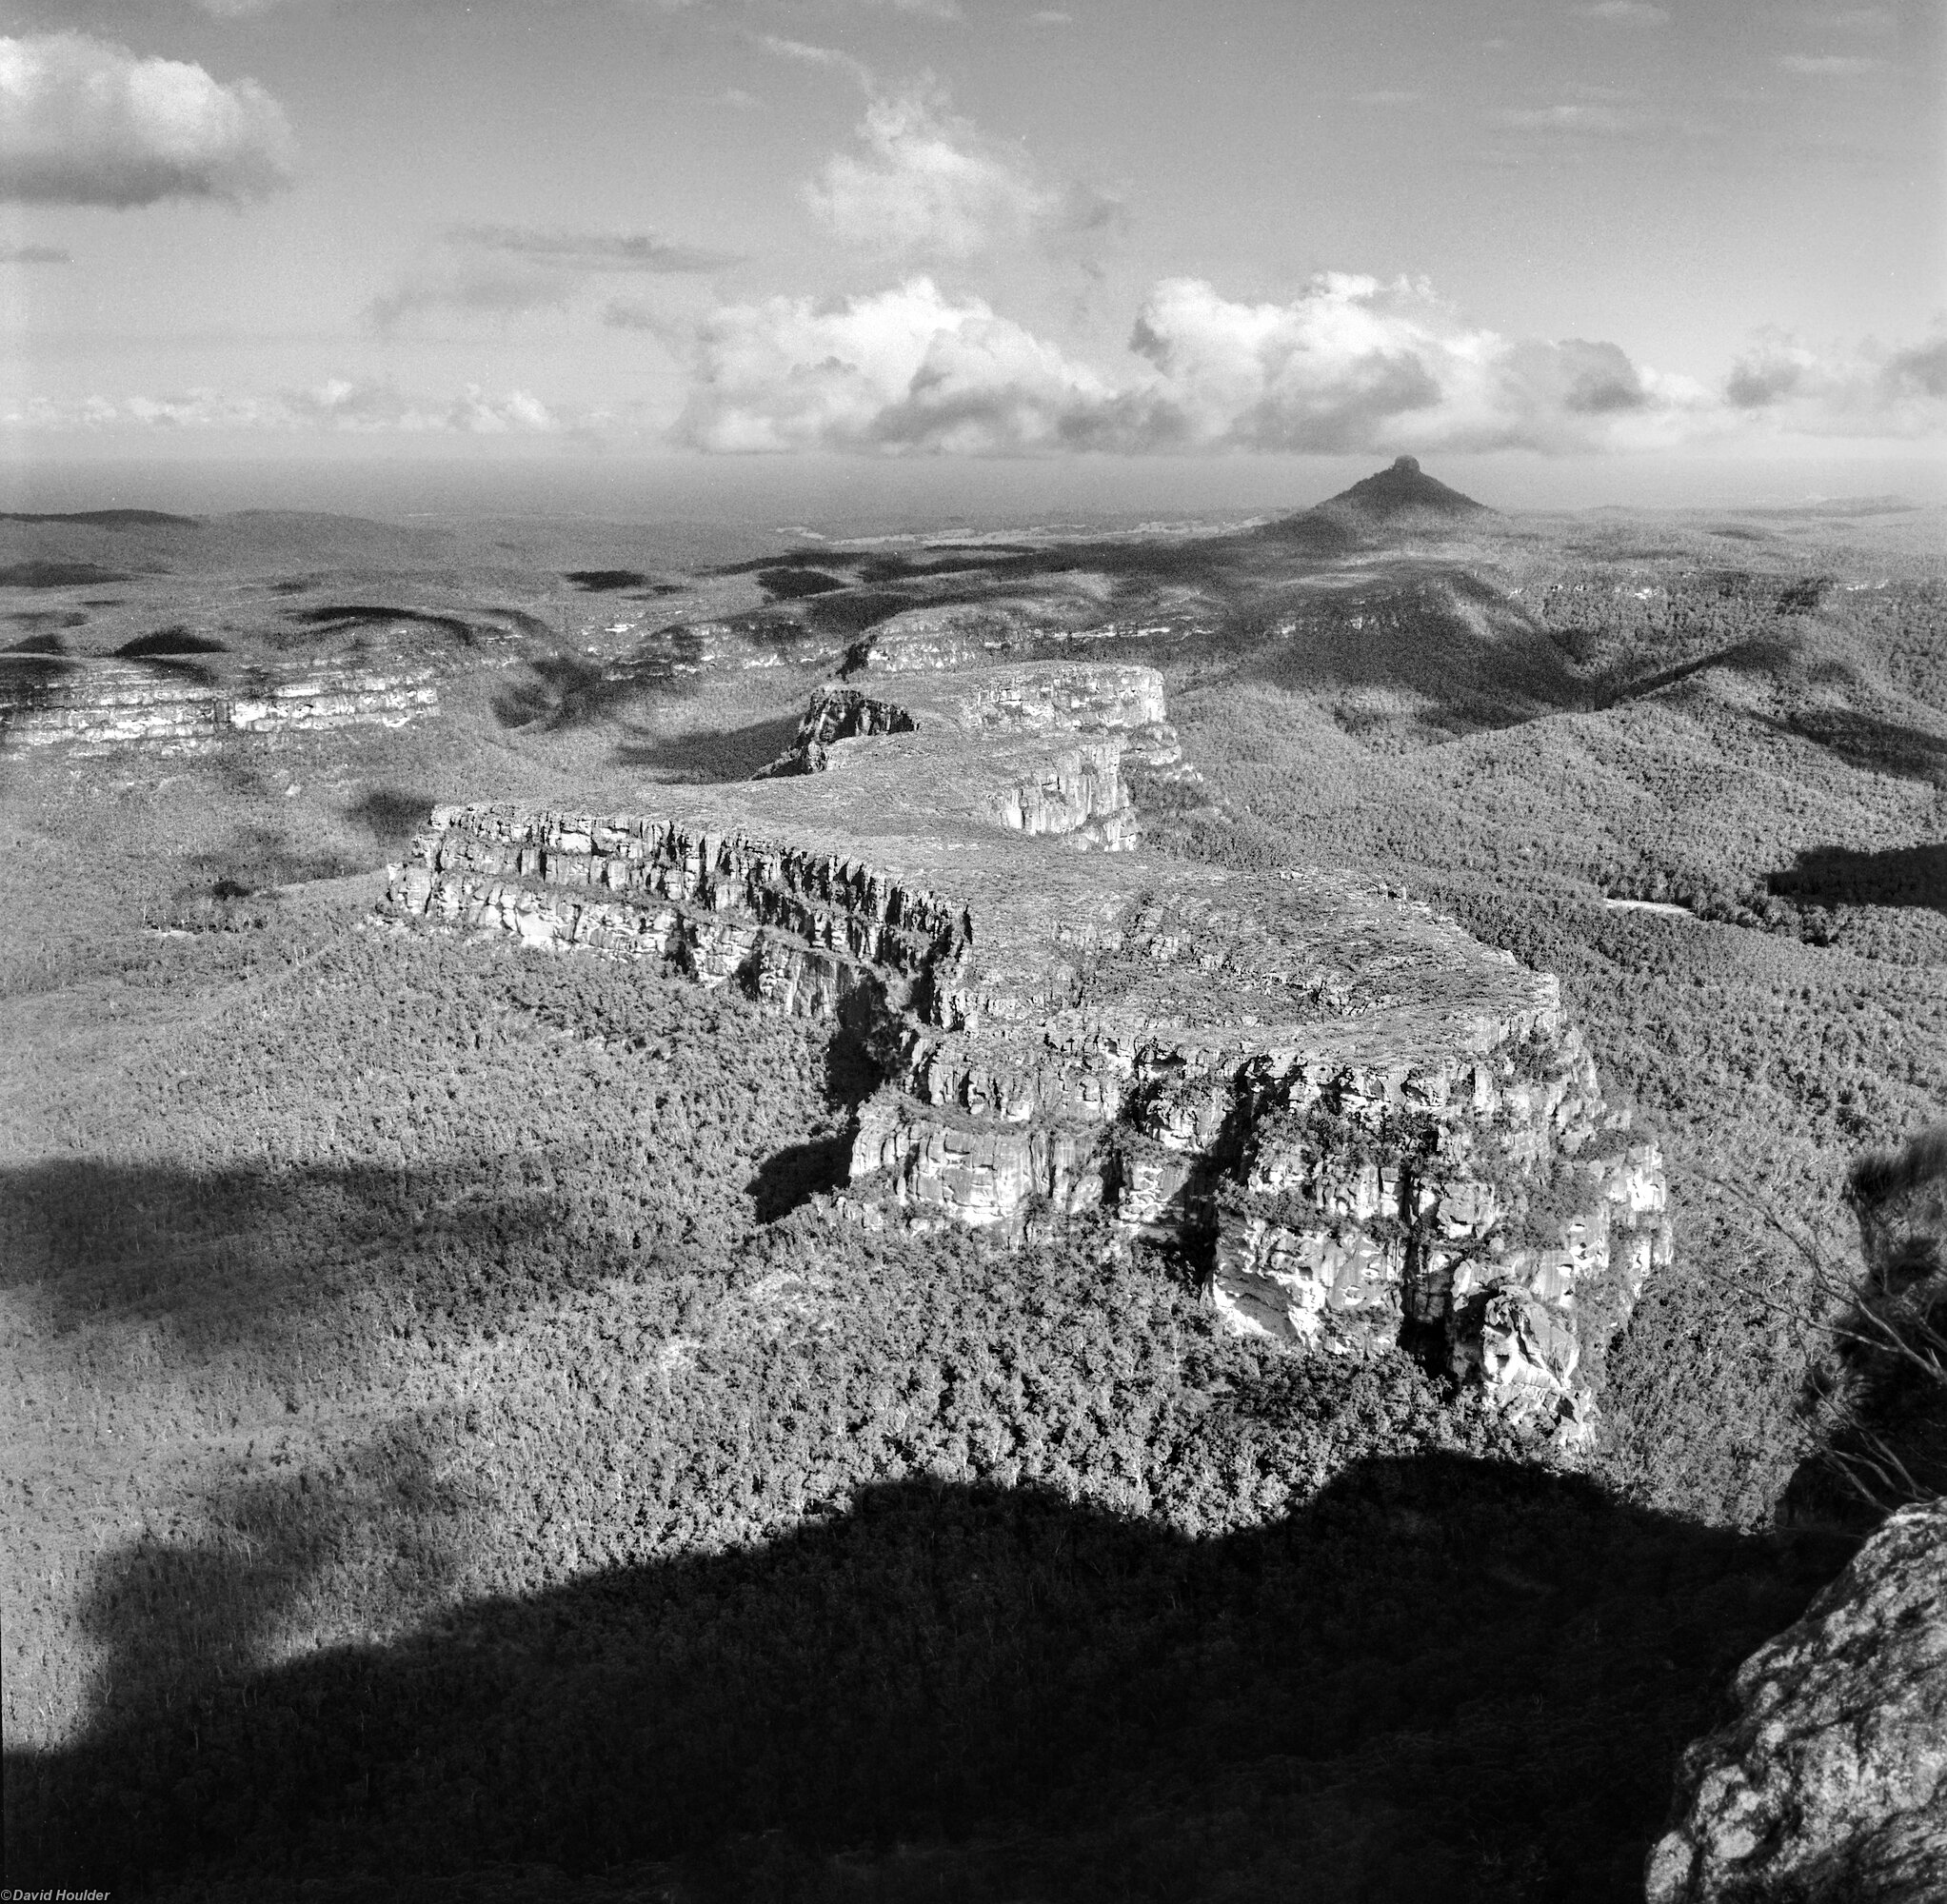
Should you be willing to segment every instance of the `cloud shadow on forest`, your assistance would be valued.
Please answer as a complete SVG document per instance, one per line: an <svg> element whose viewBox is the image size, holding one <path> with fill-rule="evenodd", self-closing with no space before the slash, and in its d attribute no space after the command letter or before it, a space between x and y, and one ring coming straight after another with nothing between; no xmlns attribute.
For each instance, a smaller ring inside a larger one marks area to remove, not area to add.
<svg viewBox="0 0 1947 1904"><path fill-rule="evenodd" d="M164 1320L191 1362L231 1349L247 1351L266 1380L283 1379L285 1362L370 1355L374 1327L497 1330L524 1307L593 1288L655 1258L656 1239L606 1238L558 1249L565 1202L549 1183L485 1189L476 1173L366 1165L243 1166L205 1171L85 1159L62 1159L0 1172L0 1285L18 1290L52 1330ZM352 1319L362 1302L383 1313Z"/></svg>
<svg viewBox="0 0 1947 1904"><path fill-rule="evenodd" d="M1856 769L1925 783L1947 792L1947 736L1910 725L1886 721L1848 708L1810 708L1774 724L1778 730L1818 744Z"/></svg>
<svg viewBox="0 0 1947 1904"><path fill-rule="evenodd" d="M617 746L616 764L656 771L681 783L714 783L745 781L785 753L796 738L801 717L794 713L727 729L685 732L661 736L646 736Z"/></svg>
<svg viewBox="0 0 1947 1904"><path fill-rule="evenodd" d="M171 1873L358 1896L360 1872L426 1898L485 1894L460 1874L546 1864L570 1874L634 1865L685 1895L1187 1897L1635 1899L1679 1749L1704 1725L1736 1661L1795 1615L1848 1551L1831 1540L1754 1538L1659 1518L1546 1471L1432 1455L1359 1461L1298 1512L1253 1531L1200 1540L1043 1489L916 1479L876 1485L763 1545L607 1569L525 1597L475 1598L403 1642L342 1648L184 1684L101 1719L68 1750L8 1755L9 1882L134 1884ZM262 1659L338 1525L428 1531L420 1572L437 1584L466 1503L429 1496L426 1455L407 1438L325 1473L256 1480L211 1503L217 1520L251 1536L219 1548L148 1537L101 1560L82 1618L111 1657L105 1680L141 1683L152 1661L201 1657L209 1607L229 1608L243 1660Z"/></svg>
<svg viewBox="0 0 1947 1904"><path fill-rule="evenodd" d="M1770 874L1766 883L1770 894L1807 904L1830 907L1842 904L1922 908L1947 913L1947 842L1872 851L1838 846L1810 847L1800 851L1792 866Z"/></svg>

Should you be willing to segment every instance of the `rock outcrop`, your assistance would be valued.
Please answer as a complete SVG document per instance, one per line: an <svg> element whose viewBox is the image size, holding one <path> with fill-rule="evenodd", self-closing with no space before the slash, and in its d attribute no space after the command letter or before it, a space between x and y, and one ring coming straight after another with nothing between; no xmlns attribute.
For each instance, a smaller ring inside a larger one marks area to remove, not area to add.
<svg viewBox="0 0 1947 1904"><path fill-rule="evenodd" d="M1429 912L1318 868L1250 876L1142 853L1121 768L1129 754L1167 765L1180 754L1153 669L1047 664L977 669L819 690L791 753L769 777L726 789L667 789L652 814L597 815L479 806L443 809L389 888L395 915L670 963L707 984L735 983L788 1011L846 1019L869 1035L884 1082L862 1109L839 1217L870 1225L970 1225L1016 1239L1087 1211L1192 1257L1231 1326L1352 1354L1402 1338L1550 1427L1587 1419L1583 1315L1613 1330L1669 1245L1659 1160L1608 1110L1551 977L1522 968Z"/></svg>
<svg viewBox="0 0 1947 1904"><path fill-rule="evenodd" d="M1733 1684L1737 1716L1686 1753L1678 1780L1677 1824L1650 1855L1647 1882L1648 1904L1929 1904L1947 1896L1947 1501L1936 1501L1896 1513L1795 1626L1751 1656Z"/></svg>
<svg viewBox="0 0 1947 1904"><path fill-rule="evenodd" d="M228 735L321 729L372 724L395 726L435 710L438 698L433 669L423 664L375 657L320 662L307 667L227 672L209 663L0 655L0 747L18 750L66 744L89 752L146 741L179 747L208 744Z"/></svg>

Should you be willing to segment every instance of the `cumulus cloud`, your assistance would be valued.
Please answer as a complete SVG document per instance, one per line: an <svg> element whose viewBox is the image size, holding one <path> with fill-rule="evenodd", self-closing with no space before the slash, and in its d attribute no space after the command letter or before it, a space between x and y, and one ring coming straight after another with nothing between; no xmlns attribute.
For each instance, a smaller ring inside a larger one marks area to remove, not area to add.
<svg viewBox="0 0 1947 1904"><path fill-rule="evenodd" d="M296 147L280 104L251 79L221 84L199 65L136 54L125 47L75 31L0 39L0 197L11 202L135 208L173 198L242 202L266 195L290 183Z"/></svg>
<svg viewBox="0 0 1947 1904"><path fill-rule="evenodd" d="M838 449L998 454L1077 448L1132 451L1240 448L1307 452L1595 447L1653 433L1670 414L1711 401L1703 390L1637 367L1614 343L1511 340L1468 325L1421 283L1327 273L1290 302L1249 304L1227 299L1200 279L1169 279L1152 288L1132 328L1129 365L1118 375L1077 362L977 299L950 300L926 277L881 293L827 305L785 298L716 311L697 337L693 392L677 431L690 445L715 450Z"/></svg>
<svg viewBox="0 0 1947 1904"><path fill-rule="evenodd" d="M1180 450L1390 454L1525 448L1550 454L1661 446L1756 430L1884 437L1947 434L1947 325L1917 344L1821 356L1779 332L1759 336L1718 388L1639 365L1610 340L1511 338L1469 322L1422 282L1327 273L1286 301L1242 302L1190 277L1159 282L1142 304L1122 367L1108 371L1076 359L975 298L950 298L929 278L832 303L784 297L715 311L695 337L691 396L675 433L704 450L1012 454L1084 449L1136 453Z"/></svg>
<svg viewBox="0 0 1947 1904"><path fill-rule="evenodd" d="M33 265L66 265L71 263L71 254L67 248L36 244L15 244L11 245L0 245L0 264Z"/></svg>
<svg viewBox="0 0 1947 1904"><path fill-rule="evenodd" d="M1107 383L976 299L952 303L928 279L917 278L892 290L828 305L784 297L718 311L704 322L697 342L697 381L677 433L695 446L721 451L923 447L985 454L1060 446L1073 439L1068 421L1084 425L1115 398Z"/></svg>
<svg viewBox="0 0 1947 1904"><path fill-rule="evenodd" d="M865 154L835 154L805 192L811 210L838 239L873 250L961 259L1011 240L1080 234L1113 224L1121 208L1113 199L1082 185L1053 186L1040 181L1014 157L984 139L971 121L951 112L944 94L924 88L873 99L856 130Z"/></svg>
<svg viewBox="0 0 1947 1904"><path fill-rule="evenodd" d="M1470 324L1421 282L1327 272L1289 302L1245 304L1224 298L1201 280L1178 279L1155 287L1138 318L1131 345L1160 374L1161 413L1179 419L1178 434L1201 446L1291 451L1594 447L1617 438L1639 417L1685 401L1688 391L1636 366L1612 343L1509 339Z"/></svg>

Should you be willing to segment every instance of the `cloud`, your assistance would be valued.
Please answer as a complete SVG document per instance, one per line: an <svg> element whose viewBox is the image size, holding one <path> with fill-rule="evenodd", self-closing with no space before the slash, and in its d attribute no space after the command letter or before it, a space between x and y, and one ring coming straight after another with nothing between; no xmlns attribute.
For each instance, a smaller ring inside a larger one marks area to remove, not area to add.
<svg viewBox="0 0 1947 1904"><path fill-rule="evenodd" d="M0 198L10 202L135 208L173 198L243 202L268 195L290 183L296 145L281 106L251 79L221 85L198 65L137 55L125 47L72 31L0 39Z"/></svg>
<svg viewBox="0 0 1947 1904"><path fill-rule="evenodd" d="M1065 418L1090 419L1114 398L1110 386L976 299L950 303L928 278L917 278L890 290L825 306L785 297L720 310L705 320L697 338L696 382L677 434L695 446L720 451L924 447L984 453L1063 446Z"/></svg>
<svg viewBox="0 0 1947 1904"><path fill-rule="evenodd" d="M1645 115L1606 104L1572 103L1531 109L1498 109L1488 115L1491 122L1501 129L1518 131L1579 135L1616 136L1637 132L1648 123Z"/></svg>
<svg viewBox="0 0 1947 1904"><path fill-rule="evenodd" d="M1875 57L1845 55L1780 55L1778 64L1786 70L1801 76L1837 78L1858 78L1883 69L1885 62Z"/></svg>
<svg viewBox="0 0 1947 1904"><path fill-rule="evenodd" d="M841 241L881 252L963 259L1006 242L1094 232L1113 224L1120 212L1118 202L1083 185L1052 186L1039 180L1014 157L986 141L969 120L951 112L944 94L925 89L873 99L856 130L866 155L836 154L804 191L813 214Z"/></svg>
<svg viewBox="0 0 1947 1904"><path fill-rule="evenodd" d="M1947 433L1947 322L1919 343L1891 348L1872 342L1850 349L1815 350L1788 333L1772 329L1758 333L1724 381L1722 395L1732 408L1779 426L1816 434L1854 434L1919 437Z"/></svg>
<svg viewBox="0 0 1947 1904"><path fill-rule="evenodd" d="M391 288L371 301L366 314L376 328L388 331L408 319L434 313L485 317L506 321L546 310L565 309L580 288L573 277L522 263L436 256L412 266Z"/></svg>
<svg viewBox="0 0 1947 1904"><path fill-rule="evenodd" d="M0 245L0 264L31 265L67 265L72 262L70 252L65 248L36 244L18 244L14 245Z"/></svg>
<svg viewBox="0 0 1947 1904"><path fill-rule="evenodd" d="M770 56L797 63L844 72L869 92L877 83L870 69L856 57L841 50L773 34L762 34L752 42L759 50Z"/></svg>
<svg viewBox="0 0 1947 1904"><path fill-rule="evenodd" d="M308 388L266 395L225 393L203 387L165 398L135 394L115 401L97 395L66 405L36 398L0 416L0 426L18 429L77 429L204 430L293 432L324 429L363 433L556 434L571 425L531 393L517 389L495 395L473 384L444 399L407 396L387 384L335 378Z"/></svg>
<svg viewBox="0 0 1947 1904"><path fill-rule="evenodd" d="M709 273L744 262L737 254L674 242L654 233L588 232L564 228L490 225L454 227L447 235L448 244L508 256L564 270L666 274Z"/></svg>
<svg viewBox="0 0 1947 1904"><path fill-rule="evenodd" d="M1390 453L1403 449L1591 448L1655 433L1671 414L1712 401L1701 388L1639 368L1614 343L1510 341L1466 324L1421 283L1327 273L1288 303L1241 304L1196 279L1164 280L1145 299L1130 335L1131 363L1116 375L1075 361L975 298L954 302L924 276L887 291L824 306L787 297L716 311L696 338L693 391L676 433L690 446L717 451L824 449L1007 454L1086 448L1140 453L1181 449Z"/></svg>
<svg viewBox="0 0 1947 1904"><path fill-rule="evenodd" d="M1074 24L1074 16L1066 11L1055 9L1041 9L1029 15L1030 23L1041 27L1066 27Z"/></svg>
<svg viewBox="0 0 1947 1904"><path fill-rule="evenodd" d="M1604 24L1634 28L1659 28L1669 24L1671 17L1668 8L1642 0L1590 0L1589 4L1579 5L1573 10L1582 17Z"/></svg>
<svg viewBox="0 0 1947 1904"><path fill-rule="evenodd" d="M412 318L432 313L507 320L570 307L589 278L626 274L658 276L707 274L743 262L733 253L682 244L650 232L603 232L561 228L486 224L456 227L445 233L436 248L408 268L394 286L368 306L368 316L378 329L388 330Z"/></svg>
<svg viewBox="0 0 1947 1904"><path fill-rule="evenodd" d="M1423 96L1421 91L1409 89L1383 89L1352 94L1353 103L1371 106L1401 106L1418 103Z"/></svg>

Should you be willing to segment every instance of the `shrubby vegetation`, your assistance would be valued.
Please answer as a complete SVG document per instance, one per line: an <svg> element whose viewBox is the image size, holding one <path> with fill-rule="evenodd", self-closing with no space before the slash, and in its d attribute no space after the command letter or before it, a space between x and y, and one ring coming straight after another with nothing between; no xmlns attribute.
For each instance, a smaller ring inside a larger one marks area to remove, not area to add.
<svg viewBox="0 0 1947 1904"><path fill-rule="evenodd" d="M189 1862L244 1894L301 1871L346 1887L467 1864L658 1862L656 1881L691 1895L1179 1895L1191 1872L1229 1872L1243 1894L1289 1894L1296 1846L1317 1866L1319 1895L1627 1895L1676 1743L1701 1722L1714 1676L1809 1593L1824 1556L1661 1525L1543 1471L1401 1358L1340 1364L1220 1338L1191 1293L1147 1265L1104 1266L1088 1234L1012 1257L970 1240L836 1234L805 1209L759 1223L757 1180L844 1115L847 1056L810 1028L628 969L459 942L357 933L139 1054L81 1161L16 1171L6 1204L23 1412L184 1453L68 1510L72 1585L42 1577L37 1627L70 1621L70 1661L16 1662L9 1698L46 1705L50 1747L87 1711L85 1742L10 1765L10 1869L97 1873L121 1885ZM1449 1790L1452 1801L1377 1810L1352 1791ZM1584 1795L1538 1814L1531 1794L1556 1778Z"/></svg>
<svg viewBox="0 0 1947 1904"><path fill-rule="evenodd" d="M1598 1056L1605 1083L1669 1152L1680 1254L1676 1273L1651 1287L1609 1365L1606 1473L1639 1498L1675 1512L1754 1526L1769 1522L1819 1431L1806 1394L1817 1302L1802 1259L1763 1224L1758 1203L1805 1212L1828 1204L1862 1148L1897 1142L1936 1117L1947 1063L1947 887L1922 883L1855 904L1828 884L1815 904L1770 893L1766 880L1835 842L1859 862L1889 862L1940 824L1937 784L1912 772L1901 734L1947 731L1947 611L1937 584L1897 585L1781 605L1778 578L1631 576L1604 568L1550 597L1541 621L1574 637L1578 669L1611 700L1399 751L1348 731L1339 689L1293 673L1277 649L1188 669L1172 707L1204 783L1146 790L1159 831L1182 851L1254 867L1311 855L1344 863L1450 915L1485 941L1562 978L1565 1001ZM1887 740L1884 758L1807 738L1807 707L1886 709L1904 696L1909 724L1877 717L1848 734ZM1425 726L1426 709L1376 693L1361 718ZM1607 907L1610 895L1694 903L1699 921ZM1478 648L1468 665L1492 679L1496 651Z"/></svg>
<svg viewBox="0 0 1947 1904"><path fill-rule="evenodd" d="M187 801L76 773L20 818L0 934L0 998L20 1061L0 1081L0 1387L9 1397L8 1875L196 1897L1247 1898L1634 1898L1679 1745L1705 1728L1734 1663L1793 1617L1848 1550L1835 1494L1787 1486L1842 1402L1877 1433L1902 1393L1866 1369L1822 1389L1811 1272L1763 1214L1827 1207L1852 1160L1936 1117L1947 1043L1947 914L1923 854L1938 827L1939 599L1925 588L1812 591L1805 577L1637 577L1606 562L1544 605L1510 650L1486 593L1417 584L1374 647L1311 599L1303 640L1244 626L1162 655L1201 786L1150 793L1167 841L1241 864L1343 861L1560 977L1606 1080L1672 1153L1680 1256L1608 1354L1608 1415L1595 1477L1560 1473L1398 1355L1340 1362L1225 1339L1164 1263L1106 1263L1086 1230L1010 1256L962 1236L907 1240L829 1227L805 1200L834 1179L864 1075L844 1041L634 968L355 927L368 892L263 888L379 863L419 804L477 789L625 805L646 774L710 777L757 755L788 712L744 685L591 710L563 694L516 728L455 686L439 728L190 764ZM1870 1233L1907 1264L1933 1180L1903 1165L1858 1179ZM241 914L238 930L161 937L200 891ZM1609 909L1604 896L1678 899L1708 921Z"/></svg>

